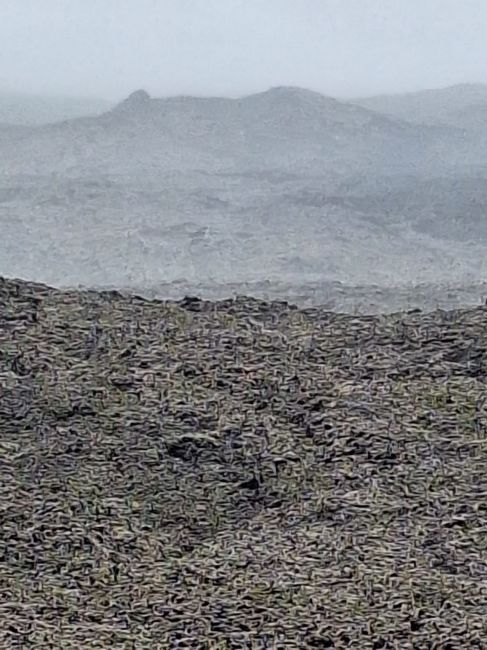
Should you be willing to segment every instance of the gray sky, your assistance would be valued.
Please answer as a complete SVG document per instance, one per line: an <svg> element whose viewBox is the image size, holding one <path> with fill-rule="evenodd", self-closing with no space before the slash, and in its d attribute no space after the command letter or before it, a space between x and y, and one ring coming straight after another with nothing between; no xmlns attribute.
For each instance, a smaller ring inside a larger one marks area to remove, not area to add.
<svg viewBox="0 0 487 650"><path fill-rule="evenodd" d="M442 86L465 81L487 82L487 0L0 0L0 88L32 92L97 95L112 99L119 98L140 87L157 96L180 93L237 95L262 90L274 85L297 85L340 96L390 92Z"/></svg>

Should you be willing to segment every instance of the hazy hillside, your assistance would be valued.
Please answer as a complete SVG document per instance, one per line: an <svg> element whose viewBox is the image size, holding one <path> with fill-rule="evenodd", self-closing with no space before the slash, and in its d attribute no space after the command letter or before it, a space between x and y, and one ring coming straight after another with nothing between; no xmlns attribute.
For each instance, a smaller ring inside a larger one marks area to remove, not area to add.
<svg viewBox="0 0 487 650"><path fill-rule="evenodd" d="M371 172L430 168L444 163L445 147L456 161L468 154L475 162L475 152L470 151L461 133L454 129L417 126L383 116L371 111L308 91L294 88L275 88L266 92L239 99L179 97L166 99L152 99L141 90L99 117L83 118L50 125L32 132L31 138L13 142L0 162L0 171L31 173L144 173L148 170L162 171L187 169L207 171L281 169L305 171L348 173L365 167Z"/></svg>
<svg viewBox="0 0 487 650"><path fill-rule="evenodd" d="M481 84L459 84L447 88L422 91L404 94L386 95L355 99L354 103L363 107L415 123L436 123L452 125L463 127L476 126L487 126L487 85Z"/></svg>
<svg viewBox="0 0 487 650"><path fill-rule="evenodd" d="M139 90L105 113L37 127L0 127L0 273L62 285L110 285L143 288L179 283L181 291L205 284L225 294L231 283L270 282L272 286L303 287L331 282L388 287L406 283L477 283L487 276L486 229L487 129L472 136L453 126L416 124L302 89L282 87L239 99L180 97L156 99Z"/></svg>
<svg viewBox="0 0 487 650"><path fill-rule="evenodd" d="M44 124L82 116L90 114L98 114L109 108L109 103L104 100L95 98L52 96L42 96L4 91L0 91L0 123L5 123L23 125L31 125Z"/></svg>
<svg viewBox="0 0 487 650"><path fill-rule="evenodd" d="M454 177L419 178L410 176L385 179L377 178L376 185L367 180L353 184L348 183L339 188L338 193L347 194L347 205L368 215L372 222L376 222L376 216L386 211L389 216L388 225L403 223L418 232L455 243L479 240L487 241L487 186L484 175L459 174Z"/></svg>

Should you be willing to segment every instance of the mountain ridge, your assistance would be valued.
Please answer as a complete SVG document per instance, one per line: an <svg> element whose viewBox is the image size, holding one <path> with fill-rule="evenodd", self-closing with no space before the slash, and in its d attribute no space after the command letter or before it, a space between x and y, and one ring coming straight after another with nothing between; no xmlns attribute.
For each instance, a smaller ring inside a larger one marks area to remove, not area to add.
<svg viewBox="0 0 487 650"><path fill-rule="evenodd" d="M17 149L13 140L8 167L36 167L54 165L53 171L60 170L68 157L73 170L79 164L86 166L88 158L105 166L131 165L131 157L135 155L139 165L193 168L230 169L241 161L251 168L316 166L325 165L356 167L360 164L377 165L382 170L392 164L400 166L419 165L443 154L436 150L444 138L453 146L465 147L458 132L453 128L417 125L299 87L274 87L266 91L237 98L199 97L178 96L165 98L152 98L145 90L138 90L99 116L81 117L41 127L25 138L20 138Z"/></svg>
<svg viewBox="0 0 487 650"><path fill-rule="evenodd" d="M482 106L487 115L487 84L475 83L463 83L436 89L427 89L405 93L376 95L368 97L356 98L349 100L357 105L415 123L439 123L447 125L469 126L468 120L461 119L455 114Z"/></svg>

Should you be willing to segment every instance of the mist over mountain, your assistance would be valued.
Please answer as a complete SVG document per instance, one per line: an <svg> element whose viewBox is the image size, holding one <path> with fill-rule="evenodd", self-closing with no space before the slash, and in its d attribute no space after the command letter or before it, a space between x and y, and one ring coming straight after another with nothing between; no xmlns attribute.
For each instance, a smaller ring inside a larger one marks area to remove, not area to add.
<svg viewBox="0 0 487 650"><path fill-rule="evenodd" d="M219 287L225 296L226 287L251 282L299 288L340 282L352 286L375 284L383 288L418 283L468 285L482 281L487 270L485 212L487 205L487 130L478 119L474 130L466 129L460 120L444 118L481 106L481 87L462 105L458 88L425 95L384 98L344 102L301 88L279 87L237 99L187 96L154 98L141 89L102 113L37 126L0 125L0 274L29 278L57 285L111 285L150 290L169 285ZM420 119L418 105L435 119Z"/></svg>
<svg viewBox="0 0 487 650"><path fill-rule="evenodd" d="M101 113L107 109L109 105L107 101L97 98L61 96L43 96L32 94L0 90L0 124L5 123L20 125L39 125L88 115Z"/></svg>

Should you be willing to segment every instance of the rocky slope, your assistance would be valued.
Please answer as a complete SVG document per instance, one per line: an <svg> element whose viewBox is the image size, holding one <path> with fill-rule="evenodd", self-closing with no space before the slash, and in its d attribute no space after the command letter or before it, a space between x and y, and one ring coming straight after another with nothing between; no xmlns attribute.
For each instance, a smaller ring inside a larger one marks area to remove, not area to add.
<svg viewBox="0 0 487 650"><path fill-rule="evenodd" d="M193 299L171 303L97 292L64 292L18 281L0 280L0 511L0 620L1 647L270 648L430 648L448 650L487 646L485 578L487 574L486 528L486 309L357 317L246 298L214 303Z"/></svg>

